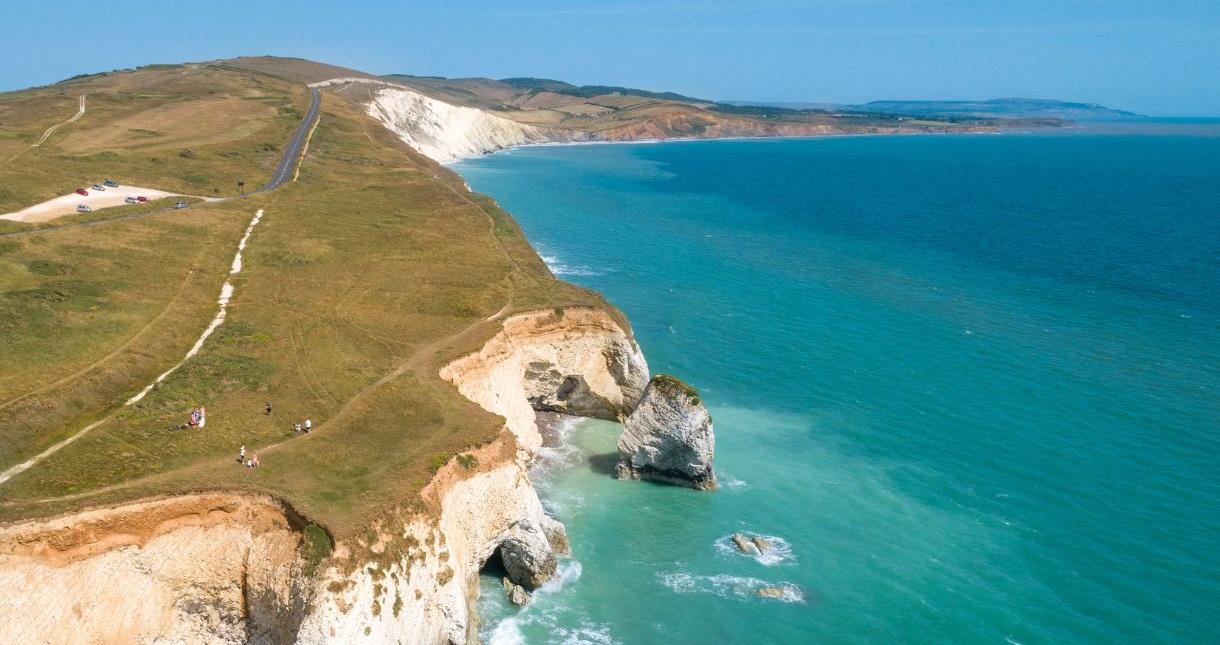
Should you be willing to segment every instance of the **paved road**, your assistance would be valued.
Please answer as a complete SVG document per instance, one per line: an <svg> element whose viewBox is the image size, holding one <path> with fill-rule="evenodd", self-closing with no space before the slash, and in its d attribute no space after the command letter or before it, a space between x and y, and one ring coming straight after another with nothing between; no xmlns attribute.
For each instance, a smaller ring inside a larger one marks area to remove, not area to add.
<svg viewBox="0 0 1220 645"><path fill-rule="evenodd" d="M320 93L318 88L310 88L311 96L311 105L305 117L294 133L269 183L251 194L255 194L272 190L283 184L291 176L311 128L317 116L320 104Z"/></svg>
<svg viewBox="0 0 1220 645"><path fill-rule="evenodd" d="M273 190L286 182L291 178L313 124L316 120L320 106L320 91L316 88L310 88L311 96L311 104L303 120L294 132L277 165L270 181L265 185L249 193L194 205L196 207L225 202L235 199L239 199ZM145 217L174 210L173 206L124 216L60 226L0 233L0 237L8 237L50 232L99 225L119 221Z"/></svg>

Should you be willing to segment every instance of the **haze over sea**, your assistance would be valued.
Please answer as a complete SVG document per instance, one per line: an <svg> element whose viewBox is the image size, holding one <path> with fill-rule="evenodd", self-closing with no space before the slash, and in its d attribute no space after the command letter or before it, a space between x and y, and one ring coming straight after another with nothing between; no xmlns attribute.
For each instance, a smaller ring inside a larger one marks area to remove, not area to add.
<svg viewBox="0 0 1220 645"><path fill-rule="evenodd" d="M1165 128L1151 133L1029 134L833 138L524 148L457 165L475 190L491 195L514 215L559 276L600 291L627 312L654 373L676 374L700 388L715 420L720 491L712 494L610 478L599 455L614 452L616 424L587 421L567 429L568 449L554 449L536 475L545 501L569 530L575 554L523 612L507 606L495 578L484 578L483 635L494 642L751 643L1220 643L1220 139L1213 128ZM769 559L738 554L727 537L737 531L774 537L780 549ZM782 588L782 600L757 597L762 586Z"/></svg>

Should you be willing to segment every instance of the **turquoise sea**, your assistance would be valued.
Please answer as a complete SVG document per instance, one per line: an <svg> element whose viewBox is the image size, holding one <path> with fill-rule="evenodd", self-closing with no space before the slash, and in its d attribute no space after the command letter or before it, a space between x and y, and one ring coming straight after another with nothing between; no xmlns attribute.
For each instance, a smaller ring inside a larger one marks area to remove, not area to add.
<svg viewBox="0 0 1220 645"><path fill-rule="evenodd" d="M598 456L613 452L618 427L605 421L572 424L535 474L545 502L567 526L575 549L562 574L521 611L507 605L494 577L484 578L482 634L492 643L1220 643L1220 139L1215 130L1167 128L1147 133L871 137L524 148L464 162L455 169L513 213L558 276L600 291L627 312L654 373L676 374L700 388L716 422L718 493L612 480ZM771 536L780 548L768 559L737 554L726 542L737 531ZM761 599L756 589L780 585L784 599Z"/></svg>

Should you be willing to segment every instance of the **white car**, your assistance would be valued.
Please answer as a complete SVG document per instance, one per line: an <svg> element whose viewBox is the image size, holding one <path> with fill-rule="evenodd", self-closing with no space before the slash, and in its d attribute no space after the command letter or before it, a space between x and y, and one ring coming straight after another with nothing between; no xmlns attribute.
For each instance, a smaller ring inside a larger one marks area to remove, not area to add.
<svg viewBox="0 0 1220 645"><path fill-rule="evenodd" d="M85 204L81 204L77 206L76 211L79 213L88 213L92 211L91 207Z"/></svg>
<svg viewBox="0 0 1220 645"><path fill-rule="evenodd" d="M91 187L92 190L99 191L105 191L106 189L105 187L99 184L93 184Z"/></svg>
<svg viewBox="0 0 1220 645"><path fill-rule="evenodd" d="M134 196L127 196L124 201L128 204L134 204L139 203L139 200Z"/></svg>

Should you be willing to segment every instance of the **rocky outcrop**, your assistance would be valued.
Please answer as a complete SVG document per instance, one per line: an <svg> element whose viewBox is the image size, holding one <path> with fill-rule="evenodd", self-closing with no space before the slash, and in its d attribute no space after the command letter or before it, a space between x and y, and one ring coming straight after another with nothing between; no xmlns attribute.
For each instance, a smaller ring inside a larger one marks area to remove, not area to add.
<svg viewBox="0 0 1220 645"><path fill-rule="evenodd" d="M527 519L515 524L500 544L499 553L506 571L510 580L530 590L536 589L553 576L557 567L555 553L547 537L540 528Z"/></svg>
<svg viewBox="0 0 1220 645"><path fill-rule="evenodd" d="M417 515L396 528L384 528L376 549L397 555L373 566L361 565L349 573L332 568L324 574L319 593L300 630L299 642L307 644L338 643L465 643L474 639L477 627L474 610L480 568L498 552L503 560L521 565L510 572L513 585L521 585L523 591L543 583L554 571L556 557L546 526L554 535L562 535L562 525L547 517L531 483L512 433L504 432L499 441L471 452L480 466L473 474L453 461L440 470L423 492L424 501L437 512Z"/></svg>
<svg viewBox="0 0 1220 645"><path fill-rule="evenodd" d="M659 375L650 382L639 405L626 421L618 443L619 457L616 472L619 479L643 479L663 482L705 490L714 490L717 486L712 464L714 453L714 435L711 417L694 389L673 377Z"/></svg>
<svg viewBox="0 0 1220 645"><path fill-rule="evenodd" d="M509 601L518 606L523 606L529 602L531 595L521 585L513 583L507 576L501 581Z"/></svg>
<svg viewBox="0 0 1220 645"><path fill-rule="evenodd" d="M537 428L535 410L548 410L581 416L615 420L623 419L635 409L648 382L648 367L634 339L603 310L589 307L572 308L531 312L510 317L503 322L501 331L488 341L476 352L451 362L440 371L442 378L454 383L462 394L491 412L503 416L522 447L531 452L541 446L542 440Z"/></svg>
<svg viewBox="0 0 1220 645"><path fill-rule="evenodd" d="M379 523L373 545L355 537L336 545L336 557L309 578L300 554L302 520L271 498L230 494L187 495L0 528L0 588L24 590L18 594L0 594L0 643L152 642L271 643L467 643L476 637L475 599L480 568L498 553L511 579L510 600L527 603L529 592L555 574L557 557L570 549L563 525L545 514L526 470L541 439L535 424L534 408L612 419L623 419L637 406L648 384L648 369L634 340L608 313L595 307L533 312L510 317L481 350L450 363L440 373L469 398L506 419L505 430L495 442L468 452L474 469L451 459L421 492L425 510Z"/></svg>
<svg viewBox="0 0 1220 645"><path fill-rule="evenodd" d="M270 497L201 493L114 507L49 520L27 522L0 529L0 604L0 643L149 643L153 642L292 643L312 592L297 550L302 538L291 512Z"/></svg>

